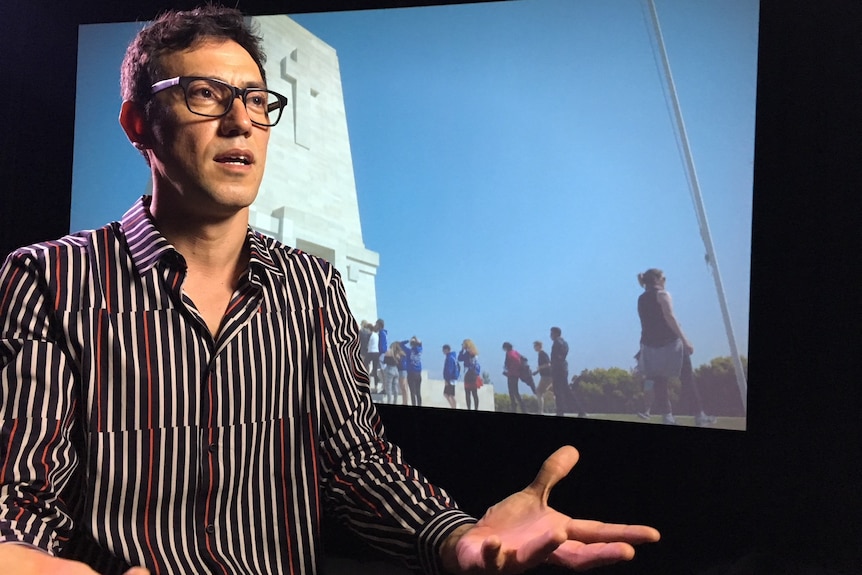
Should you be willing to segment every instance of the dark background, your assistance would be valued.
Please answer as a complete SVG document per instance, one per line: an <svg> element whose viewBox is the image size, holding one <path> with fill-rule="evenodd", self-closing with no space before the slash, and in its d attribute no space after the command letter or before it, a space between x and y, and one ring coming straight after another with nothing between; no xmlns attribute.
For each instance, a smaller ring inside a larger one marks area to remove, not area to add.
<svg viewBox="0 0 862 575"><path fill-rule="evenodd" d="M862 484L860 379L859 241L862 139L862 4L856 0L762 0L756 138L749 371L748 431L744 432L472 412L380 406L389 434L428 476L448 488L467 510L478 514L495 501L528 483L542 460L559 445L570 442L581 450L581 462L552 495L552 504L576 516L657 525L663 532L662 542L641 549L635 562L599 572L615 573L862 573ZM166 7L191 8L192 2L82 0L21 2L0 1L0 258L19 245L59 237L67 232L71 184L77 33L78 23L147 20ZM447 3L387 0L270 2L243 0L238 7L251 14ZM364 556L362 548L336 528L328 533L330 552Z"/></svg>

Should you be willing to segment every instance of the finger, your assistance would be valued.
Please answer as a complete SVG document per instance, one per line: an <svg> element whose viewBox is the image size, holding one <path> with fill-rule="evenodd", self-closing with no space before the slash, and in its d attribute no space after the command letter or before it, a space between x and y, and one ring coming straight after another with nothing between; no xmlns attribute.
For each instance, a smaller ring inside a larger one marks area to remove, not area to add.
<svg viewBox="0 0 862 575"><path fill-rule="evenodd" d="M501 553L502 541L497 536L492 536L484 539L481 550L483 565L487 571L490 567L492 572L497 572L502 569L504 562L504 558Z"/></svg>
<svg viewBox="0 0 862 575"><path fill-rule="evenodd" d="M579 458L579 453L573 446L563 446L546 459L532 483L525 489L531 491L542 498L542 502L546 502L551 489L563 478L568 474L577 462Z"/></svg>
<svg viewBox="0 0 862 575"><path fill-rule="evenodd" d="M150 575L150 571L145 568L141 567L134 567L125 572L123 575Z"/></svg>
<svg viewBox="0 0 862 575"><path fill-rule="evenodd" d="M518 563L526 568L531 568L547 560L555 550L567 540L565 531L553 531L545 533L543 536L531 539L522 544L518 550L516 557Z"/></svg>
<svg viewBox="0 0 862 575"><path fill-rule="evenodd" d="M642 525L634 525L607 523L589 520L571 519L566 526L566 531L569 539L588 543L611 542L624 542L632 544L636 544L656 542L660 539L660 533L653 527Z"/></svg>
<svg viewBox="0 0 862 575"><path fill-rule="evenodd" d="M576 541L568 541L556 549L546 562L570 569L580 571L633 559L635 554L634 548L629 544L620 542L583 544Z"/></svg>

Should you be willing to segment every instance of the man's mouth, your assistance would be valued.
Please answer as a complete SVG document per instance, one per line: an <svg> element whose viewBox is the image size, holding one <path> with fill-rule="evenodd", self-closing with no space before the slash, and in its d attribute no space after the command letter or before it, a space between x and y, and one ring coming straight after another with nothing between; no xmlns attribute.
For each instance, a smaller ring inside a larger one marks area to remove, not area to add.
<svg viewBox="0 0 862 575"><path fill-rule="evenodd" d="M231 151L215 157L215 161L219 163L246 166L253 164L254 159L252 154L239 151Z"/></svg>
<svg viewBox="0 0 862 575"><path fill-rule="evenodd" d="M250 165L251 161L247 157L241 156L230 156L228 157L221 157L216 159L217 162L222 163L231 164L246 165Z"/></svg>

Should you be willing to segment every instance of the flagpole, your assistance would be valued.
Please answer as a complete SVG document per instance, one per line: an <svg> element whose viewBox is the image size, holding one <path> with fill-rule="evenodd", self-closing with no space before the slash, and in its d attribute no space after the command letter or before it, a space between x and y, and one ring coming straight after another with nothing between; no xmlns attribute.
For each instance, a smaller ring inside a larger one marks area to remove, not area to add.
<svg viewBox="0 0 862 575"><path fill-rule="evenodd" d="M747 384L734 333L712 240L693 159L669 62L665 47L654 0L647 0L649 6L656 39L660 54L682 149L687 176L693 199L701 237L705 246L707 264L711 269L719 301L736 374L736 378L744 410L747 414Z"/></svg>

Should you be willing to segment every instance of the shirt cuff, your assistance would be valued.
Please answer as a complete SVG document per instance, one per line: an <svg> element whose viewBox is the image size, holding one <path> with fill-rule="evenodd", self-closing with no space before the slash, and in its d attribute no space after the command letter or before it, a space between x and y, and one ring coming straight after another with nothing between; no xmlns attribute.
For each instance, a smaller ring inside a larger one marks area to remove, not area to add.
<svg viewBox="0 0 862 575"><path fill-rule="evenodd" d="M477 523L477 519L459 510L453 509L444 512L432 519L422 530L419 535L419 560L423 573L430 575L440 575L446 573L442 565L441 548L448 536L457 528L464 525Z"/></svg>

